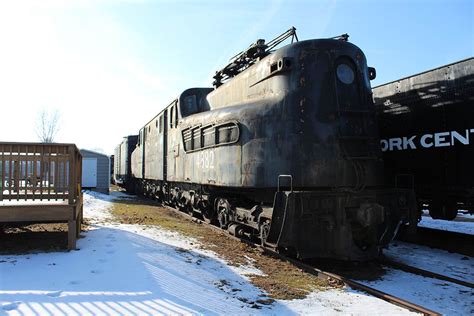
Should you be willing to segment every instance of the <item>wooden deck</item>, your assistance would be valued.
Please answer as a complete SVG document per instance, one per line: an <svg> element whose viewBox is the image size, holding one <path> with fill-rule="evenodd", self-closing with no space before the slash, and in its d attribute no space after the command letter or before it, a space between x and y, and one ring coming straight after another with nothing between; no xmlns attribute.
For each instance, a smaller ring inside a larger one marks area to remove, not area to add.
<svg viewBox="0 0 474 316"><path fill-rule="evenodd" d="M76 240L79 235L82 219L82 195L81 191L82 159L80 152L74 144L18 143L0 142L0 223L29 223L68 222L68 249L76 249Z"/></svg>

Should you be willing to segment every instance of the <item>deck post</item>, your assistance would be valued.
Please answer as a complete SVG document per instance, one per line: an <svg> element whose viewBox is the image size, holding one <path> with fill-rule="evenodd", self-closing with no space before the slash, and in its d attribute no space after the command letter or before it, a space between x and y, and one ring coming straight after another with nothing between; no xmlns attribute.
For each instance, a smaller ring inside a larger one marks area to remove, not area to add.
<svg viewBox="0 0 474 316"><path fill-rule="evenodd" d="M72 219L68 221L68 249L71 250L75 250L76 248L77 228L77 221L76 219Z"/></svg>
<svg viewBox="0 0 474 316"><path fill-rule="evenodd" d="M80 236L82 226L81 228L81 226L83 219L83 213L82 204L80 205L76 205L76 212L77 216L76 221L77 222L76 226L76 237L79 238Z"/></svg>

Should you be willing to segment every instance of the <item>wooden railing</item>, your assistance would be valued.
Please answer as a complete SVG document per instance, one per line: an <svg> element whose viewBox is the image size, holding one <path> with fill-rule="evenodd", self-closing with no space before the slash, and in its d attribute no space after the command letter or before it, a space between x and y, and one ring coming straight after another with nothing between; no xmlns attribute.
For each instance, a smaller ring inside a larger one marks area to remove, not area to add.
<svg viewBox="0 0 474 316"><path fill-rule="evenodd" d="M68 249L76 249L76 240L81 230L82 214L83 209L81 188L82 168L82 157L75 144L16 143L0 142L0 223L4 224L15 223L68 222Z"/></svg>
<svg viewBox="0 0 474 316"><path fill-rule="evenodd" d="M36 201L67 200L69 204L75 204L79 197L81 185L82 167L82 158L80 152L74 144L16 143L0 142L0 201L24 200L31 201Z"/></svg>

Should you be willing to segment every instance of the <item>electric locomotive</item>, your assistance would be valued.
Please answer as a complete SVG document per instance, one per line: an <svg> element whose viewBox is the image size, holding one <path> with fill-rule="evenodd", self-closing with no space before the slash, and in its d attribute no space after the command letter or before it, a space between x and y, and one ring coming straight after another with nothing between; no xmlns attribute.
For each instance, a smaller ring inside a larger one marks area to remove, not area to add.
<svg viewBox="0 0 474 316"><path fill-rule="evenodd" d="M271 41L259 40L234 58L214 76L214 88L193 88L185 91L139 130L137 147L132 154L131 174L135 191L197 214L234 234L260 238L263 244L302 258L330 258L346 260L366 260L375 258L393 237L402 222L408 221L415 202L411 190L385 188L383 166L369 79L375 78L375 69L367 67L365 56L359 48L347 41L347 35L334 38L299 41L293 28ZM273 49L284 40L291 37L292 43L278 49Z"/></svg>

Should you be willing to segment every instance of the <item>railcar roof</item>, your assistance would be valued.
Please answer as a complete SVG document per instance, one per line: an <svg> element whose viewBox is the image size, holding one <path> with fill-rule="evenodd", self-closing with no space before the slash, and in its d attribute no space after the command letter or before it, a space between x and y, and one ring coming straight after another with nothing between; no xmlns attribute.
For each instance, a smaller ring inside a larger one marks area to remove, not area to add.
<svg viewBox="0 0 474 316"><path fill-rule="evenodd" d="M448 64L434 68L415 74L405 77L395 80L385 83L379 85L374 87L371 88L374 89L387 85L397 82L414 77L424 74L447 67L462 63L474 59L474 57L470 57L465 59L464 59Z"/></svg>

